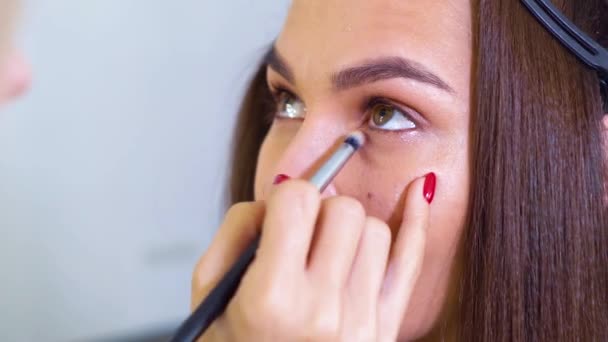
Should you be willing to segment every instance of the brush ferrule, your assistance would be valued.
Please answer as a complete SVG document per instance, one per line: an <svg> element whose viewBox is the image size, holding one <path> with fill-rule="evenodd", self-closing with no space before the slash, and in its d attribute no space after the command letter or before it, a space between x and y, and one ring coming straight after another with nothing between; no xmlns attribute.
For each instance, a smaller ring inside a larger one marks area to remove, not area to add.
<svg viewBox="0 0 608 342"><path fill-rule="evenodd" d="M352 145L345 141L317 171L311 178L309 181L318 188L321 193L330 182L331 182L334 177L342 168L348 160L354 153L356 150Z"/></svg>

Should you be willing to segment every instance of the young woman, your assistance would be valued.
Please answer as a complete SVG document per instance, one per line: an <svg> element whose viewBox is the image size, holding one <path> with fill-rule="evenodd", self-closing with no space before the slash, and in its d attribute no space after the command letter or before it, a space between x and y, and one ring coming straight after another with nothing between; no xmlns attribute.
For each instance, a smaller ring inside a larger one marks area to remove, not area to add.
<svg viewBox="0 0 608 342"><path fill-rule="evenodd" d="M224 314L201 336L202 341L600 341L608 341L608 200L607 195L608 117L603 109L597 73L584 66L541 26L518 0L410 0L294 0L283 29L254 78L243 104L236 134L231 186L231 207L212 244L194 271L192 303L196 307L260 230L263 235L258 253ZM368 141L320 196L305 180L344 136L354 130L363 130ZM554 4L597 41L608 47L608 4L602 0L554 0Z"/></svg>
<svg viewBox="0 0 608 342"><path fill-rule="evenodd" d="M11 37L15 16L17 9L17 1L13 0L0 0L0 106L24 93L28 87L30 82L30 74L29 69L22 55L13 47Z"/></svg>

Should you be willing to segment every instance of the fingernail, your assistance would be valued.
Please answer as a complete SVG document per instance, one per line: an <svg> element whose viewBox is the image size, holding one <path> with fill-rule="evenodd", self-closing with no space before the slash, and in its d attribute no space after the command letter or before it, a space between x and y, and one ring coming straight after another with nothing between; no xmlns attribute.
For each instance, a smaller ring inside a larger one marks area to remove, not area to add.
<svg viewBox="0 0 608 342"><path fill-rule="evenodd" d="M435 192L436 184L436 177L435 173L431 172L425 176L425 182L423 188L423 196L430 205L433 200Z"/></svg>
<svg viewBox="0 0 608 342"><path fill-rule="evenodd" d="M277 185L280 184L285 181L289 180L291 178L287 175L283 174L280 174L276 176L273 182L273 185Z"/></svg>

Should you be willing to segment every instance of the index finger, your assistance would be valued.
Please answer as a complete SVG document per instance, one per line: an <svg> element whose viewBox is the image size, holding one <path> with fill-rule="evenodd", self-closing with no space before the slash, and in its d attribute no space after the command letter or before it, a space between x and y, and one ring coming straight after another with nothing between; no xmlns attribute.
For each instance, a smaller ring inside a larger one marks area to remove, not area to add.
<svg viewBox="0 0 608 342"><path fill-rule="evenodd" d="M406 197L403 220L391 253L379 301L379 311L383 321L392 326L382 328L397 334L408 305L411 294L419 275L424 255L426 240L426 231L428 224L430 204L424 195L425 181L433 181L434 173L426 177L420 178L410 184Z"/></svg>
<svg viewBox="0 0 608 342"><path fill-rule="evenodd" d="M290 180L278 186L267 201L267 210L262 229L260 244L256 257L260 264L271 268L273 274L281 273L281 270L300 270L305 269L320 205L320 193L312 184L301 180Z"/></svg>

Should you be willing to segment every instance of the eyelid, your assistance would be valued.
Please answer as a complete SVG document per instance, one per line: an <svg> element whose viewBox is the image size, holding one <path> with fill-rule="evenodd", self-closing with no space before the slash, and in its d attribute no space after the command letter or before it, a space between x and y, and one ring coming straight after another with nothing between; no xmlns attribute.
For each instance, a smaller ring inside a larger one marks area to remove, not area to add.
<svg viewBox="0 0 608 342"><path fill-rule="evenodd" d="M278 101L281 95L284 93L288 94L288 95L298 99L301 100L299 96L298 96L292 91L281 85L279 85L269 84L269 89L271 93L272 96Z"/></svg>
<svg viewBox="0 0 608 342"><path fill-rule="evenodd" d="M277 79L276 77L268 77L268 74L267 76L267 82L266 82L270 91L273 96L278 95L282 92L285 92L299 99L301 98L295 94L297 93L294 91L292 86L281 79Z"/></svg>
<svg viewBox="0 0 608 342"><path fill-rule="evenodd" d="M366 117L369 119L371 114L370 111L372 109L377 105L386 105L392 107L402 113L407 119L412 121L419 128L424 126L426 120L416 111L408 107L397 104L393 101L381 96L373 96L368 99L365 104L364 113L366 113Z"/></svg>
<svg viewBox="0 0 608 342"><path fill-rule="evenodd" d="M417 128L423 128L428 127L429 122L425 117L412 107L399 104L399 101L392 100L385 96L379 95L372 95L365 98L362 105L361 112L365 114L363 118L363 123L370 119L370 111L375 105L382 104L393 107L404 115L404 116L415 124ZM283 92L298 99L304 103L304 101L297 95L295 91L292 91L290 85L286 85L284 81L273 79L267 79L268 87L275 101L278 101Z"/></svg>
<svg viewBox="0 0 608 342"><path fill-rule="evenodd" d="M273 98L273 102L276 109L273 112L271 121L276 120L288 119L291 120L303 120L306 112L306 108L304 103L299 97L289 90L284 88L281 86L277 86L269 85L268 87ZM279 107L284 106L286 98L290 98L300 103L301 104L294 109L294 105L290 105L291 110L297 110L301 111L301 113L293 116L290 110L284 111ZM286 112L288 115L281 115Z"/></svg>

